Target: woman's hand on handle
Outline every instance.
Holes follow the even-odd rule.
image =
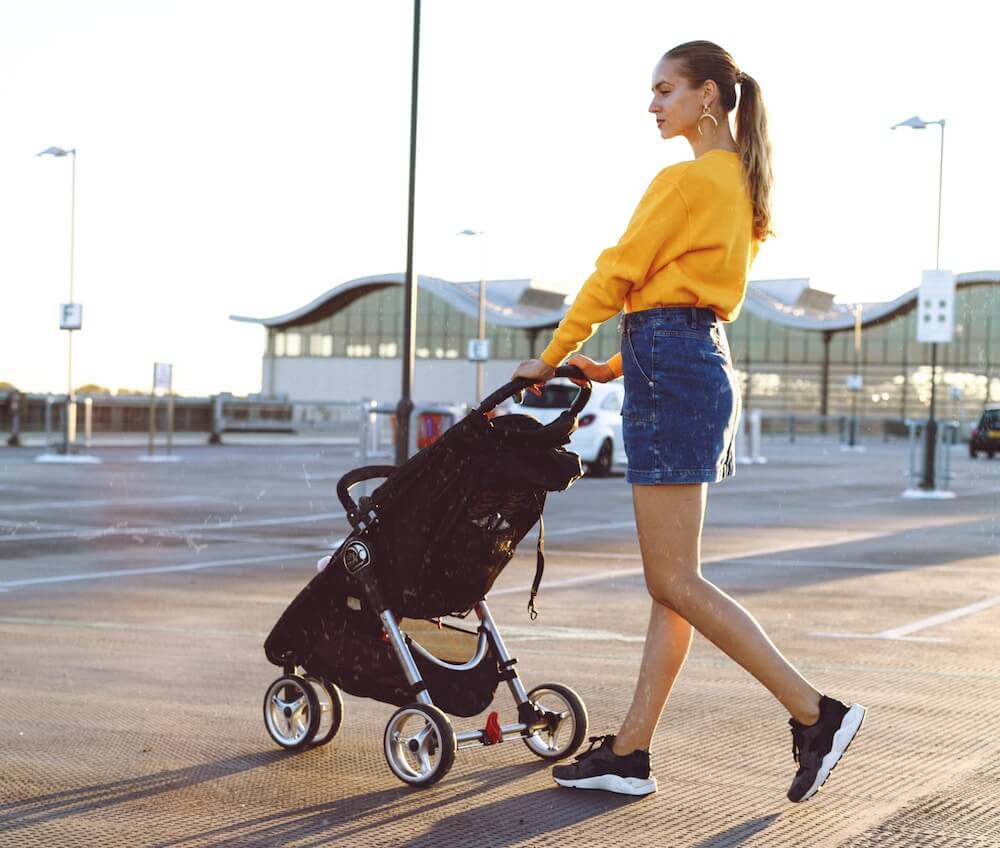
[[[528,388],[536,395],[540,395],[542,385],[553,377],[556,369],[548,365],[542,359],[531,359],[522,362],[513,373],[511,379],[523,378],[534,381]]]
[[[576,354],[570,358],[566,364],[575,366],[585,373],[590,381],[604,383],[614,380],[617,376],[612,370],[607,362],[599,363],[585,355],[581,354]],[[578,385],[583,385],[583,381],[573,380]]]

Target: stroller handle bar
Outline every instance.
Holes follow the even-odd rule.
[[[521,393],[529,386],[537,382],[524,378],[518,378],[506,384],[483,400],[476,411],[481,414],[486,414],[507,399]],[[586,386],[581,386],[577,396],[568,411],[574,418],[580,413],[591,397],[591,389],[589,381],[584,372],[576,366],[570,366],[557,367],[554,376],[588,381]]]
[[[353,517],[357,515],[359,508],[351,496],[350,489],[359,483],[372,479],[389,477],[399,467],[395,465],[372,465],[358,468],[345,474],[337,483],[337,495],[353,526]],[[524,378],[519,378],[506,384],[486,398],[475,411],[483,415],[492,410],[506,399],[523,391],[535,382]],[[587,385],[579,387],[578,393],[571,406],[564,414],[576,418],[592,396],[589,380]],[[587,380],[585,373],[575,366],[564,366],[557,369],[554,376],[583,380]],[[546,426],[552,427],[555,423]]]

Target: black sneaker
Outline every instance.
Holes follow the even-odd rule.
[[[556,783],[562,786],[585,789],[599,789],[629,795],[645,795],[656,791],[657,786],[656,779],[650,775],[649,753],[640,749],[623,756],[616,755],[612,749],[615,735],[607,735],[599,737],[589,737],[590,746],[583,754],[577,755],[573,764],[554,766],[552,773]],[[595,749],[595,743],[600,743]]]
[[[860,703],[850,706],[824,695],[820,701],[820,718],[814,725],[803,725],[793,718],[789,719],[793,740],[793,755],[799,767],[787,794],[788,799],[793,802],[805,801],[818,792],[850,744],[864,721],[866,710]]]

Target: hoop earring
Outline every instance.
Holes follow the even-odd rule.
[[[700,125],[701,120],[707,117],[713,121],[714,126],[713,131],[718,129],[718,120],[710,113],[708,105],[703,103],[703,112],[696,123],[700,137],[704,135]]]

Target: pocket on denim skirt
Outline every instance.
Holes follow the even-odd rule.
[[[649,422],[655,420],[655,397],[652,383],[655,379],[652,345],[652,336],[651,332],[626,327],[622,335],[622,367],[625,386],[625,396],[622,411],[623,419]]]

